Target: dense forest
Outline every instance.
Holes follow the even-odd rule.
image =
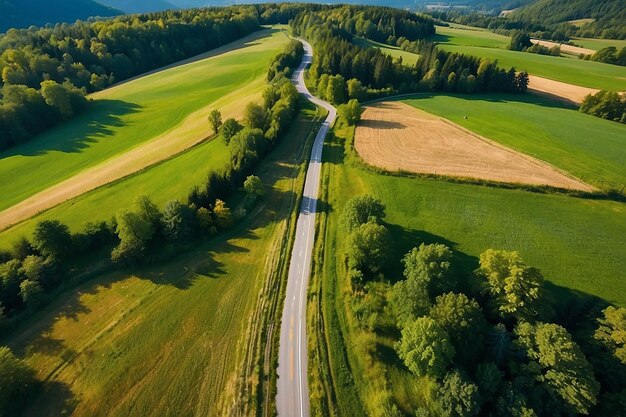
[[[389,393],[380,392],[372,415],[397,416],[401,415],[460,417],[487,416],[499,417],[508,416],[526,417],[591,415],[596,416],[624,416],[626,395],[626,355],[623,333],[626,328],[626,309],[603,305],[557,305],[550,295],[539,270],[525,263],[517,252],[489,249],[480,255],[477,269],[472,273],[463,272],[453,251],[443,244],[420,244],[402,257],[403,277],[393,277],[392,271],[396,270],[393,238],[384,221],[386,206],[380,201],[366,195],[355,197],[348,201],[341,215],[342,228],[348,236],[345,255],[351,287],[349,308],[361,335],[354,340],[372,340],[371,334],[395,338],[394,354],[377,355],[377,348],[365,342],[354,343],[364,362],[386,361],[404,365],[412,374],[421,391],[435,394],[416,410],[400,410]]]
[[[482,13],[472,13],[462,10],[456,10],[433,12],[433,16],[439,19],[473,26],[487,28],[505,34],[512,30],[520,30],[531,33],[533,37],[558,41],[567,41],[572,37],[591,37],[617,39],[626,39],[626,8],[623,1],[619,0],[539,0],[519,8],[505,17],[498,17]],[[589,19],[581,22],[572,22],[580,19]]]
[[[350,99],[365,99],[384,95],[422,91],[441,91],[471,93],[487,91],[496,92],[525,92],[528,82],[527,75],[511,69],[507,71],[497,67],[496,63],[465,55],[441,51],[433,43],[423,40],[434,34],[434,24],[430,18],[391,9],[345,7],[328,8],[316,12],[305,11],[297,15],[291,22],[294,33],[310,40],[314,45],[317,58],[310,68],[309,75],[317,85],[319,95],[334,103],[342,103]],[[418,54],[420,58],[414,66],[407,66],[401,61],[396,61],[376,48],[361,48],[352,42],[353,37],[358,36],[394,45]]]
[[[92,22],[79,22],[73,25],[59,24],[52,28],[11,30],[0,39],[0,150],[21,142],[81,111],[85,106],[84,94],[102,89],[114,83],[144,72],[197,54],[235,40],[260,28],[256,9],[249,6],[219,9],[203,9],[117,17],[109,20]]]

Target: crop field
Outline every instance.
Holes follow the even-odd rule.
[[[593,188],[563,173],[549,165],[474,134],[444,119],[432,115],[401,102],[380,102],[366,107],[355,133],[355,149],[364,161],[371,165],[389,170],[473,178],[502,182],[552,186],[560,188],[591,191]]]
[[[5,342],[33,367],[44,384],[42,393],[30,403],[25,415],[125,416],[132,415],[158,416],[191,415],[221,416],[231,406],[244,344],[248,338],[251,313],[258,302],[261,289],[279,260],[281,245],[292,224],[292,216],[304,176],[302,164],[310,135],[318,126],[315,109],[308,104],[282,142],[256,171],[269,192],[254,213],[233,230],[210,241],[201,242],[188,252],[168,264],[112,273],[97,277],[79,287],[60,294],[54,302],[9,335]]]
[[[592,185],[602,189],[614,189],[621,190],[626,184],[626,126],[578,112],[577,110],[559,107],[555,102],[531,95],[478,95],[474,96],[434,95],[423,94],[403,101],[412,106],[447,119],[477,134],[555,166]]]
[[[0,203],[0,210],[6,209],[71,177],[72,181],[63,187],[50,190],[51,195],[37,195],[29,212],[33,214],[46,207],[36,206],[50,197],[57,203],[166,158],[183,150],[209,136],[209,128],[206,117],[212,107],[220,108],[225,117],[238,115],[243,107],[239,104],[258,97],[265,83],[266,67],[270,59],[282,50],[288,39],[282,31],[267,29],[219,49],[217,55],[131,81],[93,95],[94,102],[91,109],[67,123],[49,131],[28,142],[0,154],[0,177],[13,179],[0,185],[0,193],[4,196]],[[73,194],[66,191],[73,187],[79,189]]]
[[[600,90],[575,85],[540,77],[529,75],[529,80],[528,91],[537,94],[547,96],[562,101],[566,104],[579,106],[587,95],[591,94],[595,94]]]
[[[553,299],[564,307],[571,301],[596,297],[621,306],[626,306],[626,284],[621,278],[626,267],[626,247],[621,243],[626,232],[626,206],[619,202],[584,199],[555,194],[544,194],[435,180],[378,174],[362,167],[351,148],[354,129],[341,126],[335,129],[336,137],[325,148],[324,182],[328,191],[324,198],[328,208],[323,212],[321,221],[325,245],[319,253],[315,280],[321,288],[312,301],[322,318],[313,322],[313,326],[324,323],[327,338],[318,340],[328,352],[327,356],[316,352],[311,358],[326,367],[336,393],[334,406],[340,416],[366,415],[363,409],[372,410],[389,394],[402,410],[414,410],[433,401],[432,383],[426,378],[415,382],[415,377],[391,358],[394,338],[390,336],[359,332],[350,310],[349,286],[344,258],[345,232],[340,226],[339,217],[347,200],[356,195],[371,194],[386,205],[386,224],[392,234],[395,271],[388,278],[393,280],[401,276],[400,259],[404,253],[421,243],[444,243],[454,250],[455,261],[468,274],[477,267],[478,255],[488,248],[518,250],[528,264],[538,267],[547,280],[547,288]]]
[[[383,52],[395,58],[402,58],[403,63],[410,66],[414,65],[418,61],[419,55],[411,52],[405,51],[396,46],[392,46],[367,39],[363,38],[356,37],[353,39],[353,43],[363,48],[378,48]]]

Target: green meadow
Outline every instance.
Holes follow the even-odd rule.
[[[576,44],[588,49],[599,50],[608,47],[612,46],[620,49],[626,47],[626,40],[612,39],[581,38],[572,38],[572,41]]]
[[[0,184],[0,211],[9,207],[87,168],[94,166],[169,132],[177,140],[193,141],[209,135],[206,119],[202,112],[213,104],[223,107],[238,106],[238,102],[264,86],[267,65],[270,59],[282,50],[288,39],[283,31],[271,29],[261,31],[213,51],[211,57],[172,68],[133,80],[92,95],[93,102],[89,110],[69,122],[48,131],[28,142],[0,153],[0,177],[12,179]],[[191,128],[194,138],[176,138],[176,130],[184,126],[189,129],[192,122]]]
[[[283,252],[284,238],[292,233],[297,197],[303,185],[305,161],[315,132],[319,126],[319,115],[312,105],[307,104],[280,144],[256,171],[268,192],[255,210],[231,231],[210,240],[200,241],[179,257],[164,264],[102,274],[75,288],[58,293],[53,302],[9,334],[0,344],[7,344],[32,367],[43,384],[40,394],[30,402],[24,415],[124,416],[133,415],[160,416],[188,415],[221,416],[232,406],[234,398],[239,394],[243,362],[257,364],[265,351],[248,350],[264,330],[251,318],[266,313],[260,299],[268,300],[279,295],[266,293],[275,286],[268,285],[269,279],[282,281],[282,264],[287,261]],[[140,190],[127,187],[126,192],[134,196]],[[202,155],[203,148],[194,148],[188,152]],[[97,210],[96,206],[84,206],[85,210]]]
[[[528,94],[526,95],[457,95],[416,95],[414,99],[402,100],[410,105],[448,119],[478,134],[542,160],[570,173],[588,183],[602,189],[623,189],[626,185],[626,126],[582,113],[574,109],[560,107],[553,101]]]

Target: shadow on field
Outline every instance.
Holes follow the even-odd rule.
[[[13,156],[35,156],[54,151],[69,153],[80,152],[96,141],[97,137],[111,136],[113,132],[111,128],[121,126],[125,124],[122,120],[122,116],[140,111],[141,106],[119,100],[93,100],[89,102],[87,110],[83,113],[41,135],[33,140],[0,153],[0,159]],[[54,141],[49,137],[54,136]]]
[[[401,129],[406,128],[406,125],[398,122],[381,120],[365,119],[359,123],[359,127],[364,127],[374,129],[382,130],[397,129]],[[376,107],[382,107],[381,105]]]
[[[46,398],[45,403],[36,402],[37,406],[27,406],[26,411],[22,412],[22,417],[35,417],[44,415],[55,416],[60,416],[71,415],[78,404],[78,401],[67,384],[56,381],[48,381],[41,384],[35,392],[35,398]]]
[[[428,38],[429,41],[436,43],[447,43],[452,38],[448,35],[438,33]]]
[[[403,279],[403,267],[401,261],[405,254],[415,247],[419,247],[422,243],[427,244],[443,244],[450,248],[453,252],[453,258],[452,263],[454,271],[457,275],[467,275],[472,273],[478,266],[478,258],[467,254],[456,249],[457,243],[440,236],[421,230],[416,230],[408,229],[399,225],[386,223],[386,225],[394,239],[394,259],[390,262],[395,268],[390,271],[394,274],[389,278],[393,281]]]

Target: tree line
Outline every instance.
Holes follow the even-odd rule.
[[[357,23],[352,28],[338,20],[334,13],[305,11],[297,15],[290,23],[295,34],[305,37],[312,42],[316,51],[316,57],[309,71],[309,75],[316,84],[320,94],[331,102],[341,103],[349,99],[361,100],[385,95],[423,91],[442,91],[467,93],[486,92],[524,92],[528,84],[527,74],[498,68],[497,64],[488,60],[439,50],[434,44],[424,39],[434,28],[431,21],[420,23],[425,29],[418,31],[399,30],[392,25],[393,19],[382,16],[375,26],[383,33],[388,34],[387,40],[419,55],[417,62],[406,65],[401,60],[397,60],[375,48],[362,48],[353,43],[353,37],[358,34],[368,38],[367,32],[359,32]],[[386,8],[374,8],[384,13]],[[344,6],[339,10],[350,9],[350,6]],[[367,14],[359,18],[365,21]]]
[[[615,121],[621,123],[626,124],[626,96],[616,92],[606,91],[603,90],[585,97],[580,107],[580,111],[589,114],[605,119]]]
[[[115,17],[111,19],[71,24],[59,24],[47,28],[12,29],[0,37],[0,150],[22,142],[84,110],[87,104],[84,95],[104,88],[133,76],[195,55],[238,39],[260,28],[257,8],[250,6],[233,6],[235,7],[197,9]]]
[[[513,30],[519,30],[529,32],[535,37],[542,39],[566,42],[572,37],[619,39],[626,39],[626,10],[620,1],[610,0],[540,0],[520,8],[513,13],[505,17],[500,17],[482,13],[470,12],[461,9],[433,12],[433,16],[444,21],[453,22],[478,27],[487,28],[498,33],[507,35]],[[591,19],[578,25],[570,22],[579,19]]]
[[[381,400],[375,415],[400,416],[409,411],[417,416],[469,417],[474,416],[510,416],[529,417],[590,415],[594,416],[623,415],[626,392],[626,340],[622,337],[626,327],[626,309],[613,307],[586,309],[579,305],[577,314],[557,310],[545,288],[543,276],[538,269],[526,264],[517,252],[489,249],[480,255],[477,269],[470,276],[462,272],[451,249],[443,244],[419,244],[402,258],[403,278],[391,278],[389,272],[393,270],[393,237],[384,223],[385,205],[379,200],[366,195],[350,198],[341,214],[341,225],[348,236],[346,258],[352,298],[349,305],[359,331],[395,338],[395,359],[382,359],[374,354],[369,360],[394,360],[402,363],[415,377],[415,384],[431,384],[434,390],[433,402],[425,409],[400,410],[389,394],[380,393]]]

